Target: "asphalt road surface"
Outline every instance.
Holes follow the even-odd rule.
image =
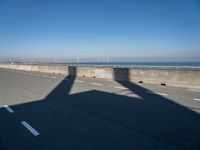
[[[20,71],[4,69],[0,69],[0,150],[138,150],[149,150],[153,149],[160,150],[173,150],[177,149],[184,150],[200,150],[200,90],[141,84],[137,84],[126,82],[101,79],[59,75]]]

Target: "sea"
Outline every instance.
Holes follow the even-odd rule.
[[[53,65],[57,65],[72,66],[86,66],[103,67],[110,67],[127,68],[168,68],[185,69],[200,69],[200,61],[195,61],[197,62],[83,62],[65,63],[57,63]]]

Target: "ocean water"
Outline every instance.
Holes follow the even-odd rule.
[[[178,68],[193,69],[200,69],[200,61],[198,62],[91,62],[73,63],[64,63],[59,65],[74,66],[91,66],[106,67],[110,67],[129,68],[173,68],[180,69]]]

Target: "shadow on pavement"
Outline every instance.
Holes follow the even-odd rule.
[[[129,97],[95,90],[69,95],[69,93],[76,77],[76,67],[70,67],[69,69],[72,75],[66,77],[44,100],[12,106],[13,109],[16,110],[17,115],[31,123],[36,128],[37,128],[41,135],[37,137],[32,136],[29,132],[25,132],[23,127],[19,124],[13,127],[13,122],[21,122],[18,116],[12,121],[11,116],[3,109],[0,110],[0,114],[4,121],[0,125],[2,133],[1,134],[1,150],[14,148],[22,150],[23,149],[42,149],[46,150],[53,149],[67,149],[74,150],[85,149],[89,150],[100,149],[110,150],[113,149],[117,150],[132,149],[188,149],[200,150],[200,118],[198,114],[180,105],[175,103],[164,97],[155,94],[147,93],[149,90],[130,82],[121,81],[124,79],[129,81],[129,70],[113,69],[116,81],[142,98]],[[122,72],[126,74],[126,76],[119,76]],[[8,133],[12,135],[11,137],[5,137]],[[13,145],[7,145],[12,142]]]

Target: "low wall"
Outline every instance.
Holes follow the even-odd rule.
[[[199,88],[200,90],[200,70],[196,70],[172,69],[158,69],[136,68],[132,69],[126,68],[114,68],[92,67],[76,67],[68,66],[70,67],[62,66],[46,66],[32,65],[10,64],[0,64],[0,68],[15,69],[17,70],[32,71],[47,73],[52,73],[68,75],[73,75],[89,77],[101,78],[117,80],[124,80],[134,82],[136,83],[141,82],[151,84],[163,85],[180,87],[193,88]]]

